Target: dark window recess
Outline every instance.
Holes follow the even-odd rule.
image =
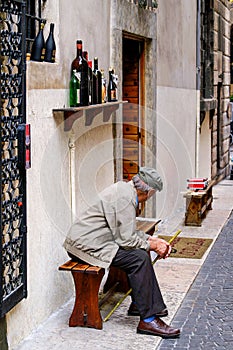
[[[38,32],[40,23],[45,21],[42,17],[41,13],[44,6],[46,2],[46,0],[26,0],[26,52],[31,52],[31,47],[34,40]]]
[[[153,9],[158,7],[158,3],[157,0],[133,0],[134,5],[135,4],[137,4],[142,8],[144,8]]]
[[[201,5],[201,64],[201,98],[208,99],[213,98],[213,75],[214,53],[213,47],[214,43],[214,14],[213,10],[211,6],[211,0],[202,0]]]

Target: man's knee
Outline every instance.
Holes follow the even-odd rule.
[[[131,270],[131,268],[135,268],[136,265],[137,269],[140,266],[148,266],[149,263],[151,266],[151,260],[149,254],[145,250],[139,249],[124,249],[120,248],[112,262],[112,266],[114,266],[120,268],[127,271],[127,272]]]
[[[151,260],[150,256],[147,251],[141,249],[137,249],[136,248],[135,253],[137,257],[137,261],[140,262],[142,263],[140,264],[151,264]]]

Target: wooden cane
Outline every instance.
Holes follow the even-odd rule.
[[[111,316],[114,312],[122,303],[126,298],[126,297],[130,295],[132,291],[132,289],[131,287],[117,303],[113,308],[103,320],[103,322],[106,322]],[[172,243],[181,232],[181,230],[178,230],[171,238],[168,242],[170,244]],[[160,256],[158,254],[157,257],[153,260],[152,265],[154,265],[160,258]]]

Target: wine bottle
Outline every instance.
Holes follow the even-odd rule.
[[[98,94],[97,79],[97,77],[93,69],[93,77],[92,75],[93,79],[93,104],[97,104],[98,98],[97,94]]]
[[[117,93],[116,89],[117,89],[116,85],[114,81],[114,70],[113,68],[109,68],[109,74],[108,91],[108,102],[112,102],[117,101]]]
[[[45,44],[45,61],[48,62],[54,63],[55,62],[56,46],[54,38],[54,23],[51,23],[50,26],[50,32]]]
[[[40,62],[44,60],[45,50],[45,43],[43,31],[45,25],[44,22],[41,22],[40,27],[40,29],[33,43],[31,53],[31,60]]]
[[[88,85],[89,101],[89,105],[92,105],[93,103],[93,78],[92,65],[92,61],[88,60],[88,53],[89,52],[85,51],[83,52],[83,56],[86,60],[88,64]]]
[[[105,103],[106,101],[106,79],[104,74],[104,70],[102,68],[101,72],[102,84],[102,103]]]
[[[74,69],[72,73],[71,80],[70,78],[69,91],[69,101],[70,107],[75,107],[79,105],[80,103],[80,82],[77,76],[76,75],[76,70]]]
[[[88,64],[87,62],[82,55],[82,40],[77,40],[76,45],[77,49],[77,53],[76,58],[72,61],[71,68],[71,75],[74,68],[76,71],[76,76],[80,81],[80,101],[78,105],[79,106],[87,106],[89,103],[88,82]]]
[[[102,78],[101,73],[98,68],[98,59],[96,56],[94,59],[94,68],[93,72],[96,78],[95,81],[95,92],[96,96],[94,98],[97,104],[101,104],[102,102]]]

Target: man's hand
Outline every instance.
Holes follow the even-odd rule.
[[[170,255],[171,251],[172,248],[170,244],[163,239],[156,237],[150,236],[148,239],[148,241],[150,245],[150,249],[151,251],[155,251],[160,257],[164,259],[166,258]]]

